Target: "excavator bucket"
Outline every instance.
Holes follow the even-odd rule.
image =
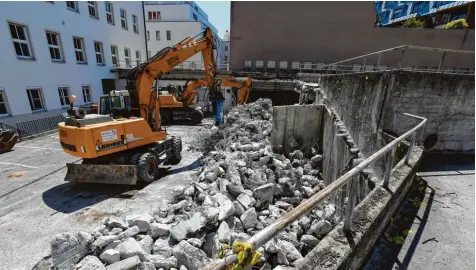
[[[137,181],[137,167],[133,165],[108,165],[86,164],[77,164],[67,163],[67,173],[65,177],[65,181],[87,183],[117,184],[126,185],[135,185]]]
[[[18,138],[19,137],[17,133],[11,130],[4,131],[0,130],[0,154],[3,153],[10,151],[17,142]]]

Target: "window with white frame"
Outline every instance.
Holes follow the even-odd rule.
[[[161,15],[160,11],[149,11],[148,14],[148,20],[151,21],[157,21],[161,20]]]
[[[50,54],[51,60],[55,62],[59,62],[64,61],[63,55],[62,46],[59,33],[49,32],[51,31],[46,31],[46,35]]]
[[[147,41],[150,41],[150,31],[147,31],[146,33],[147,37]]]
[[[8,110],[8,105],[6,97],[6,94],[4,90],[2,89],[0,89],[0,117],[9,115]]]
[[[13,23],[9,23],[9,27],[13,43],[17,57],[17,58],[24,59],[33,59],[33,56],[32,49],[28,33],[28,29],[26,25],[22,25]]]
[[[106,16],[106,18],[107,22],[114,25],[114,21],[113,4],[110,2],[105,2]]]
[[[82,90],[83,98],[84,103],[90,103],[92,102],[91,95],[91,91],[90,86],[82,86]]]
[[[171,40],[171,31],[169,30],[166,31],[166,36],[167,40]]]
[[[139,50],[136,50],[135,54],[136,56],[136,65],[138,66],[140,64],[141,60],[141,54]]]
[[[84,43],[84,39],[82,38],[77,37],[73,37],[74,47],[75,54],[77,63],[81,64],[85,64],[87,63],[86,59],[86,55]]]
[[[288,65],[287,61],[280,61],[279,64],[279,69],[283,70],[287,70],[288,69]]]
[[[133,31],[138,34],[139,32],[138,23],[138,19],[136,15],[132,15]]]
[[[119,55],[118,54],[118,50],[117,46],[113,45],[111,45],[111,54],[113,66],[117,66],[118,64]]]
[[[270,69],[274,69],[275,67],[275,61],[273,60],[268,60],[267,63],[267,68]]]
[[[255,65],[255,67],[259,69],[262,68],[263,68],[264,64],[264,61],[262,60],[256,60]]]
[[[252,64],[252,61],[248,59],[247,59],[245,60],[244,61],[244,68],[251,68]]]
[[[69,88],[67,87],[59,87],[58,90],[61,106],[66,106],[70,104],[69,92]]]
[[[103,45],[102,42],[100,42],[94,41],[94,46],[95,50],[96,58],[97,65],[103,65],[105,64],[104,57]]]
[[[121,25],[122,28],[126,30],[128,30],[127,19],[127,14],[126,10],[122,9],[120,9]]]
[[[67,8],[74,11],[79,12],[78,4],[77,1],[66,1]]]
[[[88,9],[90,17],[98,19],[97,5],[96,1],[87,1],[88,5]]]
[[[125,62],[127,67],[130,67],[130,49],[128,48],[124,48],[124,52]]]
[[[158,29],[156,32],[156,40],[160,40],[160,32]]]
[[[28,97],[30,105],[32,111],[44,110],[45,109],[43,103],[42,91],[41,88],[31,88],[26,90],[27,92]]]
[[[292,64],[292,70],[299,70],[300,68],[300,62],[298,61],[293,61]]]

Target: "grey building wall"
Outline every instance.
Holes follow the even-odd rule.
[[[292,61],[309,61],[321,63],[330,63],[369,53],[402,45],[410,45],[474,51],[475,45],[475,39],[474,30],[407,29],[401,28],[384,28],[374,27],[376,15],[374,3],[370,1],[362,2],[305,2],[297,1],[275,2],[243,2],[233,1],[231,5],[231,41],[232,45],[230,58],[233,72],[243,70],[244,59],[252,59],[253,69],[256,60],[271,60],[275,60],[277,69],[279,61],[288,61],[288,69],[290,70]],[[434,67],[438,65],[440,56],[429,52],[417,52],[407,57],[409,61],[406,65]],[[459,68],[474,68],[474,58],[460,55],[447,55],[445,61],[447,66]],[[396,56],[381,60],[384,65],[396,61]]]

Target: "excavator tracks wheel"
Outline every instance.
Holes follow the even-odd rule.
[[[140,156],[137,162],[138,170],[138,174],[139,180],[144,182],[149,183],[155,180],[155,178],[158,172],[158,167],[159,163],[157,158],[155,154],[150,152],[146,152],[141,155]]]
[[[200,110],[194,110],[191,116],[191,120],[194,122],[199,123],[201,123],[204,117],[204,115],[202,111]]]
[[[181,154],[182,148],[182,143],[181,138],[177,137],[173,137],[172,140],[172,151],[171,155],[168,160],[169,164],[175,165],[179,163],[180,162],[182,158]]]

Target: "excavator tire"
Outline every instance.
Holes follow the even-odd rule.
[[[157,158],[155,154],[151,152],[148,152],[141,154],[137,162],[138,170],[138,177],[140,181],[148,183],[154,181],[158,171],[158,167],[159,163]]]
[[[173,137],[172,140],[172,156],[169,157],[168,162],[170,164],[174,165],[178,164],[181,160],[182,158],[181,154],[182,148],[182,143],[181,138],[177,137]]]
[[[192,121],[197,123],[201,123],[204,117],[204,115],[202,111],[200,110],[195,110],[192,112],[191,119]]]

